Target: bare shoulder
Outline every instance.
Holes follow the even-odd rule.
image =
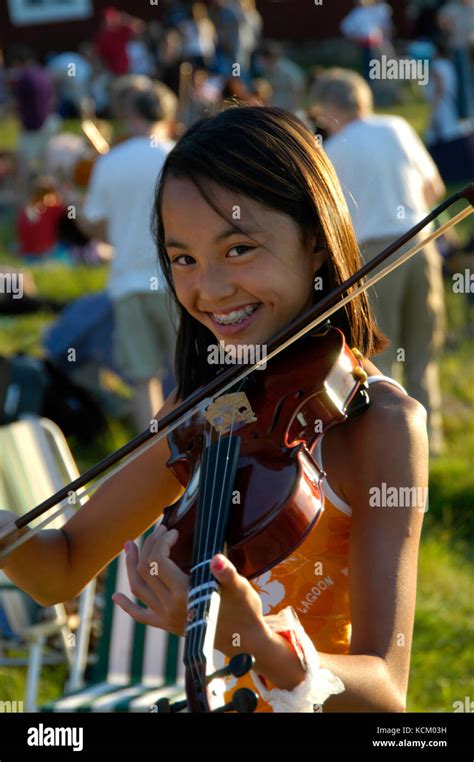
[[[370,386],[370,406],[361,414],[328,432],[323,457],[329,481],[338,494],[351,505],[354,499],[354,485],[375,484],[383,481],[394,482],[409,478],[409,474],[416,471],[424,481],[428,463],[427,415],[424,407],[417,401],[390,383],[380,381]]]
[[[370,438],[374,443],[381,444],[387,439],[391,440],[403,431],[409,431],[413,437],[422,436],[426,429],[427,414],[425,409],[419,402],[388,382],[382,381],[370,385],[370,406],[360,417],[348,422],[347,431],[348,439],[351,440],[355,437]]]

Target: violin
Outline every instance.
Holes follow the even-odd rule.
[[[88,483],[133,452],[134,458],[166,434],[171,451],[167,465],[186,489],[178,501],[164,510],[163,522],[168,529],[177,528],[180,534],[170,556],[190,576],[184,658],[185,668],[186,700],[172,705],[164,698],[159,703],[159,712],[188,711],[204,713],[228,711],[251,712],[256,708],[257,696],[245,687],[235,692],[231,702],[221,707],[213,683],[215,678],[229,673],[239,677],[253,667],[252,654],[236,655],[225,668],[213,672],[212,655],[219,608],[219,587],[209,568],[214,554],[224,551],[240,573],[250,579],[279,563],[295,550],[316,526],[323,509],[322,483],[325,475],[311,456],[318,439],[330,428],[363,411],[369,404],[361,352],[349,348],[341,331],[327,323],[331,315],[474,211],[474,184],[455,193],[411,229],[323,298],[279,331],[269,342],[264,360],[224,369],[203,387],[194,391],[182,404],[137,437],[1,531],[0,541],[15,537],[0,553],[0,557],[12,551],[44,526],[45,522],[17,537],[18,531],[65,499],[70,506],[70,495]],[[366,279],[370,273],[456,201],[467,200],[470,205],[379,272]],[[65,510],[64,504],[48,521]],[[262,372],[263,362],[271,364]]]
[[[322,481],[325,475],[312,456],[312,449],[325,431],[346,419],[348,406],[367,377],[361,363],[362,355],[349,349],[340,329],[328,326],[324,332],[313,333],[276,358],[270,368],[247,377],[236,390],[223,395],[167,436],[171,454],[166,464],[186,489],[178,501],[164,510],[163,525],[179,530],[179,540],[171,551],[171,559],[190,576],[184,661],[187,698],[191,712],[208,712],[216,709],[212,687],[212,650],[205,645],[212,641],[207,632],[216,630],[219,605],[218,587],[209,567],[215,553],[225,552],[240,574],[251,579],[284,560],[300,545],[319,520],[323,507]],[[368,396],[365,390],[358,411],[369,404]]]

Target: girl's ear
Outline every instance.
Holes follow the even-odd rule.
[[[328,253],[326,248],[321,248],[316,244],[312,252],[312,258],[313,272],[316,273],[323,265],[327,259]]]

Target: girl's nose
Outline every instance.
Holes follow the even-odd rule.
[[[199,293],[199,301],[204,304],[211,306],[216,306],[226,299],[227,299],[235,293],[236,289],[235,285],[229,276],[228,268],[217,265],[213,265],[205,268],[201,273],[197,286]]]

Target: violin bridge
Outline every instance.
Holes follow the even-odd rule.
[[[219,434],[226,434],[236,427],[236,424],[246,424],[257,420],[252,409],[247,396],[244,392],[235,392],[237,393],[224,394],[207,407],[203,414],[207,421],[217,430]]]

